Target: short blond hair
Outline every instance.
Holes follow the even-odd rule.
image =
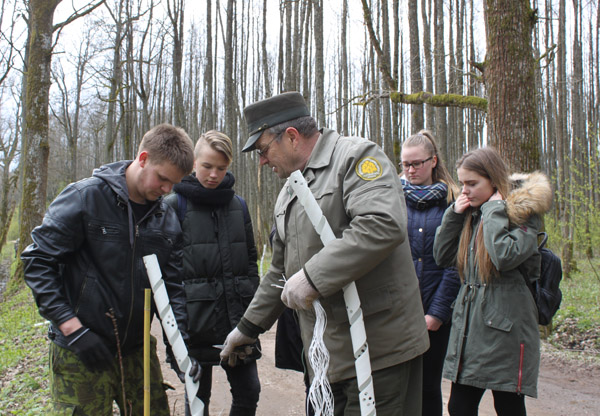
[[[205,144],[209,145],[213,149],[222,153],[226,158],[229,164],[231,163],[233,156],[233,148],[231,140],[228,136],[221,132],[214,130],[210,130],[201,135],[196,143],[194,151],[194,156],[196,160],[199,156],[201,147]]]

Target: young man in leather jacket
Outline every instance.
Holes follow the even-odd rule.
[[[193,144],[184,130],[167,124],[161,124],[148,131],[143,137],[135,160],[111,163],[94,170],[93,176],[68,185],[50,205],[41,224],[32,231],[32,243],[20,254],[25,266],[25,280],[33,292],[40,314],[50,321],[50,382],[54,411],[72,414],[111,415],[114,399],[122,411],[126,408],[133,414],[143,414],[143,325],[144,289],[150,287],[142,257],[151,254],[157,255],[174,314],[185,339],[186,320],[185,299],[180,278],[182,263],[182,243],[180,226],[175,212],[163,202],[162,197],[193,168]],[[151,340],[151,407],[154,415],[170,415],[156,351],[156,339]]]

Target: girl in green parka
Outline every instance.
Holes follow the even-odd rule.
[[[513,416],[526,415],[524,395],[536,397],[540,355],[536,305],[524,278],[534,281],[540,277],[540,258],[537,247],[537,234],[542,224],[541,217],[550,208],[552,191],[547,177],[540,173],[510,176],[506,164],[494,149],[487,147],[466,153],[457,161],[457,174],[462,187],[461,194],[445,213],[434,243],[434,258],[440,267],[457,266],[462,284],[453,309],[452,326],[443,375],[452,382],[448,409],[451,416],[477,415],[480,400],[486,389],[492,389],[496,414]]]

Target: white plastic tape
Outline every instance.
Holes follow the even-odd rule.
[[[366,339],[366,332],[360,304],[360,300],[355,283],[353,281],[343,289],[350,326],[351,337],[355,360],[355,367],[358,381],[361,416],[376,416],[375,400],[368,347]],[[324,246],[335,239],[335,235],[300,171],[296,169],[289,177],[288,182],[304,209],[324,245]]]
[[[204,412],[204,404],[196,395],[199,388],[199,383],[195,383],[189,373],[191,366],[191,362],[189,358],[188,351],[178,327],[168,296],[156,255],[154,254],[142,257],[144,262],[154,296],[155,303],[166,335],[169,342],[178,365],[179,369],[185,373],[185,387],[189,402],[189,405],[192,416],[202,416]]]

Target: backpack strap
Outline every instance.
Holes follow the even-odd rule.
[[[249,212],[248,207],[245,200],[240,196],[236,194],[235,196],[241,204],[244,217],[244,222],[247,223],[251,221]]]
[[[186,198],[182,195],[180,193],[176,193],[177,197],[177,215],[179,219],[180,223],[183,223],[185,215],[187,208],[187,198]]]
[[[519,265],[519,269],[523,278],[533,297],[537,304],[537,291],[533,283],[530,282],[526,275],[524,265]],[[544,247],[548,239],[548,236],[546,232],[538,232],[537,236],[542,238],[542,242],[538,246],[538,253]],[[540,280],[541,278],[543,276],[540,276]]]

